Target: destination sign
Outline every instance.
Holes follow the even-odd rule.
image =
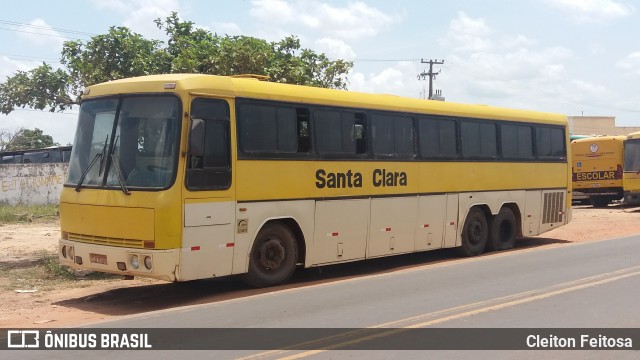
[[[584,181],[605,180],[613,180],[620,179],[620,177],[616,175],[617,171],[597,171],[593,172],[582,172],[576,174],[576,181]]]

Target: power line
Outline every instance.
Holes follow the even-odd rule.
[[[360,59],[356,58],[356,59],[345,60],[345,61],[362,62],[417,62],[421,60],[422,59]]]
[[[60,28],[56,28],[48,26],[23,23],[0,19],[0,24],[32,28],[34,29],[49,30],[54,30],[58,32],[73,34],[77,35],[92,36],[98,35],[91,33],[82,31],[72,30]]]
[[[76,38],[58,35],[53,34],[49,34],[34,32],[16,29],[12,29],[0,27],[0,30],[12,31],[14,32],[30,34],[45,36],[60,38],[72,40],[83,40],[80,38]]]
[[[39,57],[22,55],[8,54],[0,53],[0,56],[3,56],[12,59],[19,60],[23,60],[36,61],[40,62],[40,61],[48,63],[60,63],[60,61],[56,60],[47,59],[43,59]]]

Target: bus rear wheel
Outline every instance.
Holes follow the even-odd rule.
[[[487,243],[487,251],[496,251],[510,249],[514,247],[516,238],[516,218],[512,210],[504,206],[497,215],[492,219],[489,239]]]
[[[479,255],[485,250],[488,237],[488,228],[486,216],[480,208],[474,207],[470,209],[465,220],[461,236],[461,245],[458,249],[459,254],[467,257]]]
[[[605,196],[592,196],[588,199],[593,207],[600,208],[607,207],[612,200],[611,197]]]
[[[252,248],[250,255],[248,272],[245,276],[245,282],[254,287],[264,287],[276,285],[286,282],[292,275],[295,269],[297,260],[297,244],[294,236],[289,228],[279,223],[271,223],[266,225],[259,231]]]

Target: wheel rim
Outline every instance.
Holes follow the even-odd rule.
[[[468,237],[470,241],[473,245],[477,245],[481,243],[484,237],[484,228],[482,223],[479,219],[475,218],[474,218],[470,225],[469,237]]]
[[[280,240],[276,238],[271,238],[263,242],[260,248],[259,255],[259,262],[262,267],[267,270],[277,269],[283,262],[285,258],[286,252],[284,247]]]

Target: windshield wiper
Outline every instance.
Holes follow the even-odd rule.
[[[103,167],[105,158],[105,154],[107,146],[109,135],[107,135],[104,143],[102,153],[100,154],[101,156],[99,170],[98,176],[101,176],[102,174]]]
[[[117,142],[119,138],[119,134],[115,140],[111,152],[111,163],[115,171],[117,179],[119,183],[123,193],[126,195],[130,195],[130,192],[127,187],[124,178],[121,166],[118,158],[115,154],[115,150]]]
[[[78,192],[80,191],[82,184],[90,170],[94,166],[98,159],[100,159],[100,164],[99,175],[101,174],[104,161],[105,157],[104,154],[106,150],[109,135],[106,136],[105,143],[104,142],[102,153],[97,153],[92,160],[88,166],[81,175],[81,176],[75,188],[75,191]]]

